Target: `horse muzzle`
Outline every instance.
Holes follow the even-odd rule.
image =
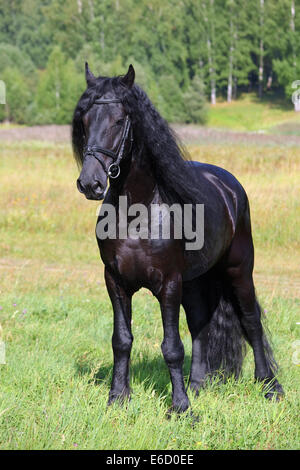
[[[86,198],[90,200],[100,200],[104,199],[105,192],[102,188],[99,182],[96,180],[89,184],[84,183],[81,178],[77,178],[77,187],[79,192],[85,195]]]

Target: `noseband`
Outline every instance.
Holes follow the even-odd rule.
[[[111,150],[94,145],[92,146],[86,146],[84,150],[84,159],[88,156],[92,156],[98,160],[101,164],[104,170],[109,177],[114,179],[118,177],[120,173],[120,167],[119,165],[124,155],[124,151],[125,145],[130,132],[130,148],[128,152],[129,154],[132,148],[133,138],[132,131],[131,122],[128,115],[126,115],[125,121],[122,134],[118,148],[116,152],[111,151]],[[98,155],[99,152],[110,157],[113,159],[113,163],[106,170],[104,163]],[[121,100],[116,98],[117,99],[101,99],[95,100],[94,104],[100,104],[121,103]]]

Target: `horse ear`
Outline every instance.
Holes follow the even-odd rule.
[[[95,82],[96,79],[92,72],[90,70],[88,64],[88,62],[85,62],[85,75],[86,81],[88,86],[92,86]]]
[[[126,75],[122,77],[121,82],[124,85],[128,88],[130,89],[133,85],[135,77],[135,71],[132,65],[133,64],[130,64]]]

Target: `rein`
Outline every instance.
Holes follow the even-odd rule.
[[[116,152],[111,151],[111,150],[94,145],[85,147],[83,156],[84,160],[87,156],[92,156],[98,160],[101,164],[105,172],[109,177],[113,179],[117,178],[120,174],[120,163],[124,155],[124,151],[125,145],[130,132],[130,148],[128,152],[129,154],[132,148],[133,138],[132,131],[131,122],[128,115],[126,115],[125,121],[121,138]],[[113,159],[113,162],[106,171],[104,163],[98,155],[99,152],[110,157]],[[100,104],[121,103],[121,100],[116,98],[117,99],[101,99],[95,100],[94,104]]]

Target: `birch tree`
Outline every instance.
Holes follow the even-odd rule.
[[[292,57],[294,73],[295,78],[297,74],[297,64],[296,49],[295,18],[296,13],[295,6],[295,1],[291,0],[291,20],[290,24],[291,30],[291,35]],[[296,112],[300,112],[300,104],[299,93],[298,95],[297,93],[293,95],[293,99],[294,109]],[[298,84],[299,86],[299,80],[298,82],[297,86]],[[293,83],[292,86],[293,88]]]
[[[259,26],[260,24],[259,31],[260,35],[259,42],[259,70],[258,81],[259,83],[258,88],[258,92],[259,98],[262,98],[263,92],[264,67],[264,21],[265,9],[264,0],[259,0],[260,1],[259,18]]]
[[[216,79],[215,56],[215,32],[214,23],[215,19],[214,12],[214,0],[208,0],[202,2],[203,17],[205,25],[205,35],[207,50],[208,68],[209,72],[210,92],[210,100],[212,105],[216,105]]]

